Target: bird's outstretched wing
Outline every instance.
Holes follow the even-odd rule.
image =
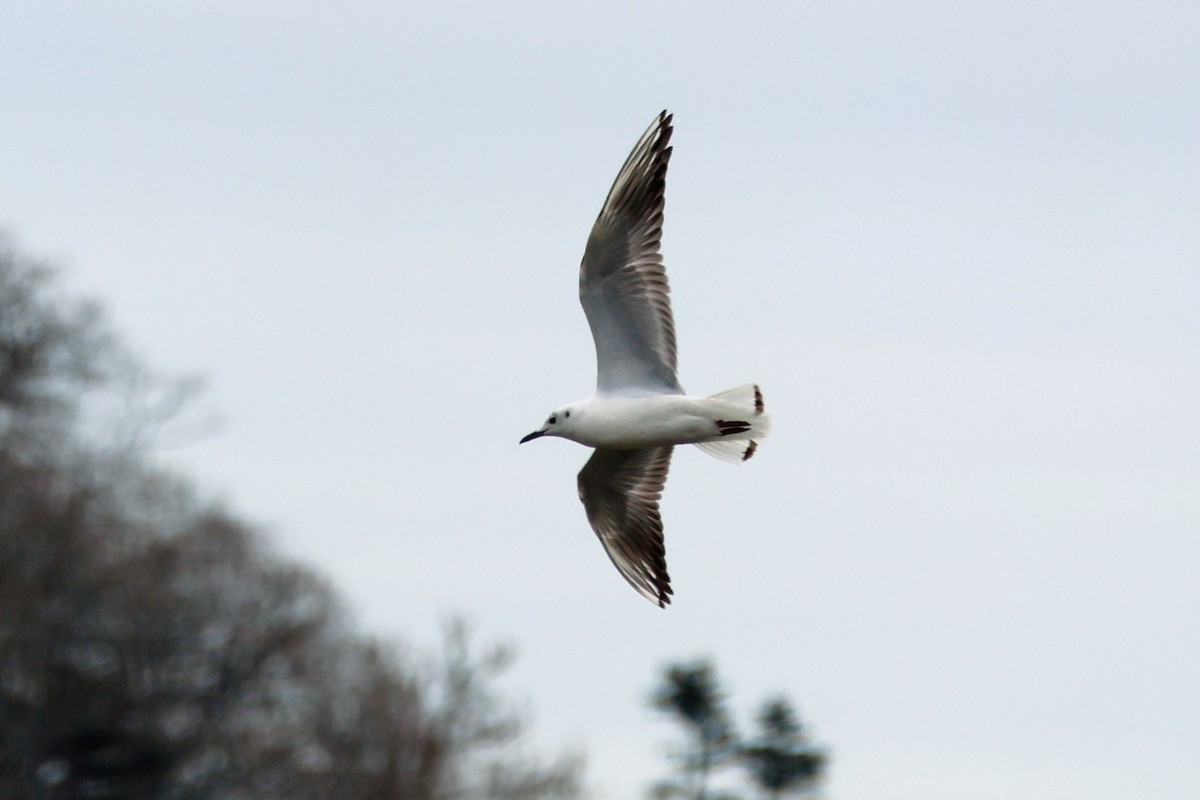
[[[656,394],[683,393],[676,376],[677,364],[675,332],[669,296],[669,286],[660,251],[664,206],[665,178],[671,153],[672,117],[664,110],[640,139],[617,176],[591,232],[580,269],[580,298],[593,335],[597,357],[597,392],[604,394]]]
[[[667,478],[673,446],[663,446],[636,450],[597,449],[578,475],[578,491],[589,521],[613,563],[625,579],[643,596],[662,607],[669,603],[672,591],[666,565],[662,523],[659,511],[659,501]]]

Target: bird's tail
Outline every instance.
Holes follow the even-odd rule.
[[[705,452],[727,462],[740,463],[749,459],[757,449],[759,440],[766,437],[770,429],[770,417],[766,412],[762,392],[757,384],[747,384],[711,396],[707,399],[713,401],[720,416],[715,421],[714,439],[697,443],[698,447]]]

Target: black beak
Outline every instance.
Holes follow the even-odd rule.
[[[538,430],[527,435],[520,440],[519,444],[523,444],[527,442],[541,437],[547,434],[545,431]]]

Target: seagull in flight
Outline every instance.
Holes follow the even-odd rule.
[[[540,428],[520,439],[520,443],[555,435],[595,449],[578,476],[578,492],[588,519],[614,566],[636,591],[662,608],[668,604],[673,593],[667,568],[659,504],[675,444],[692,444],[723,460],[738,464],[749,459],[771,427],[759,386],[752,383],[708,397],[687,396],[677,378],[676,340],[667,278],[660,252],[666,174],[671,152],[672,116],[663,110],[641,137],[616,177],[589,236],[580,269],[579,296],[593,336],[597,359],[597,384],[593,397],[556,408]]]

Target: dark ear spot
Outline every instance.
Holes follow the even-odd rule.
[[[564,413],[564,418],[570,418],[570,410],[566,410]]]

